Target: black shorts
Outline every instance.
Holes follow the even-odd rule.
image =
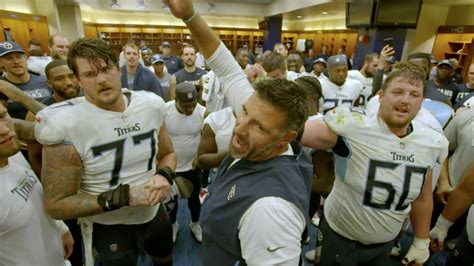
[[[144,224],[136,225],[111,225],[93,224],[93,246],[97,252],[102,265],[136,265],[138,257],[146,253],[154,257],[161,258],[165,258],[171,255],[173,247],[172,230],[171,223],[168,215],[161,204],[155,217],[150,221]]]

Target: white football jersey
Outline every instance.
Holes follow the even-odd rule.
[[[204,125],[207,123],[214,133],[217,147],[219,153],[222,152],[228,151],[236,121],[236,118],[231,107],[226,107],[226,108],[210,114],[206,117],[204,121]]]
[[[412,122],[413,131],[405,137],[401,138],[392,133],[382,119],[375,115],[366,116],[362,109],[350,107],[341,107],[328,112],[324,118],[329,127],[342,138],[347,148],[347,156],[341,155],[337,148],[333,149],[336,160],[335,165],[336,177],[333,188],[325,203],[325,216],[332,229],[342,236],[366,244],[382,243],[393,240],[400,231],[404,220],[411,209],[410,205],[421,193],[427,174],[436,164],[444,161],[448,151],[448,141],[442,134],[416,121]]]
[[[167,111],[165,119],[166,128],[173,144],[177,159],[176,172],[185,172],[192,169],[192,161],[196,158],[201,136],[201,130],[204,119],[205,107],[204,107],[198,103],[195,108],[192,114],[188,116],[178,112],[175,101],[166,102],[166,109]]]
[[[320,107],[320,113],[324,113],[328,110],[338,106],[352,106],[355,101],[361,93],[363,88],[362,84],[358,81],[350,79],[346,79],[345,83],[341,86],[338,86],[328,79],[321,79],[320,81],[322,89],[324,99],[324,103]]]
[[[38,141],[44,145],[59,143],[71,143],[80,155],[84,169],[84,173],[81,179],[80,193],[95,195],[114,188],[121,183],[133,185],[144,185],[155,174],[159,131],[163,123],[166,111],[164,101],[153,93],[142,91],[128,91],[123,93],[130,96],[130,103],[123,112],[115,112],[101,109],[87,101],[84,97],[77,98],[55,104],[50,106],[38,113],[36,120],[35,131]],[[150,221],[156,213],[158,206],[140,206],[136,207],[126,207],[113,211],[89,217],[94,222],[104,224],[139,224]]]
[[[359,107],[364,108],[366,107],[368,101],[371,94],[372,94],[373,82],[373,78],[371,77],[367,77],[363,76],[361,72],[358,70],[349,70],[348,73],[348,78],[359,81],[363,86],[362,92],[361,92],[359,100]]]

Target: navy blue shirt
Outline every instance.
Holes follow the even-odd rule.
[[[25,83],[14,83],[3,77],[1,79],[6,81],[14,85],[36,100],[41,102],[44,99],[52,95],[52,90],[48,86],[47,79],[42,76],[30,73],[30,80]],[[12,101],[8,103],[8,111],[11,117],[19,119],[25,119],[26,115],[27,115],[28,111],[24,106],[17,102]]]
[[[172,55],[168,57],[166,57],[163,55],[161,55],[165,61],[165,65],[169,74],[171,74],[171,75],[184,68],[184,65],[182,61],[179,57]]]

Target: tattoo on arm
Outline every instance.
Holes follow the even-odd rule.
[[[101,213],[102,209],[97,202],[97,196],[93,196],[85,193],[78,193],[80,186],[83,173],[83,165],[79,154],[75,149],[73,145],[62,144],[47,146],[43,146],[43,156],[42,179],[44,190],[44,198],[46,209],[53,219],[68,219],[89,216]]]

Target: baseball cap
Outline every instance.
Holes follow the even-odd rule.
[[[451,62],[447,59],[442,59],[444,60],[439,61],[437,65],[438,67],[442,65],[447,65],[453,69],[454,69],[454,68]]]
[[[151,60],[152,65],[153,64],[157,64],[156,63],[160,62],[164,63],[165,61],[163,57],[161,55],[157,54],[153,56]]]
[[[176,99],[183,102],[188,102],[192,101],[197,100],[198,96],[198,93],[195,86],[194,85],[189,83],[184,82],[179,84],[176,87]]]
[[[323,63],[325,66],[327,64],[325,59],[323,58],[318,58],[313,61],[314,64],[319,63]]]
[[[335,55],[328,58],[327,63],[328,68],[330,68],[340,66],[347,66],[347,58],[343,55]]]
[[[0,44],[0,57],[10,53],[15,52],[25,53],[25,51],[15,42],[10,41],[6,41],[1,43]]]
[[[161,45],[161,47],[171,47],[171,43],[167,41],[164,41]]]

